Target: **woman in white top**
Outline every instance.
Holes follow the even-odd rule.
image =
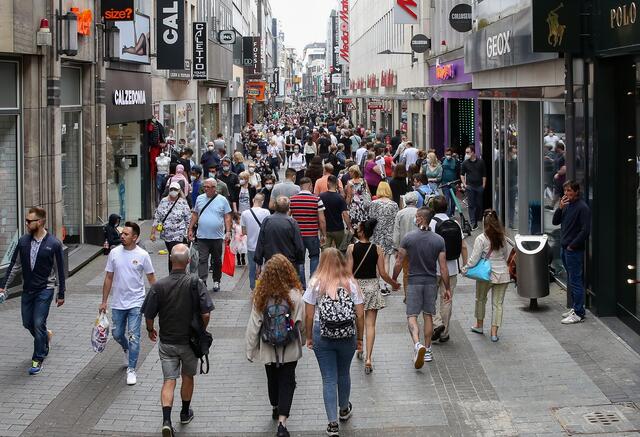
[[[256,163],[252,161],[248,163],[248,171],[250,176],[249,181],[250,186],[254,188],[259,191],[262,187],[262,180],[261,176],[256,170]]]
[[[315,353],[322,376],[324,405],[329,422],[326,432],[328,436],[338,437],[339,433],[338,420],[338,407],[340,420],[344,421],[350,418],[353,408],[349,400],[351,387],[350,368],[355,351],[362,351],[362,344],[364,325],[364,312],[363,297],[343,255],[336,248],[329,248],[324,250],[318,267],[311,279],[302,299],[306,302],[305,331],[307,335],[306,346]]]
[[[306,162],[310,162],[317,153],[317,145],[314,143],[311,135],[309,135],[305,141],[303,153],[304,153]]]
[[[291,168],[296,171],[296,185],[299,181],[303,176],[306,168],[306,160],[304,155],[300,151],[300,146],[296,143],[293,148],[293,152],[289,158],[288,164],[288,168]]]
[[[497,329],[501,326],[503,313],[503,302],[510,279],[507,262],[510,252],[510,247],[505,238],[504,228],[498,218],[496,211],[488,209],[483,213],[484,232],[476,238],[472,253],[467,263],[462,269],[463,274],[478,263],[481,258],[488,258],[491,263],[491,270],[490,281],[476,281],[476,295],[475,312],[476,324],[471,327],[471,331],[483,335],[483,324],[488,291],[492,290],[492,305],[493,311],[492,315],[491,340],[496,343],[499,339]]]

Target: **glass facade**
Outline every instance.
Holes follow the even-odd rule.
[[[160,106],[161,110],[160,118],[165,129],[166,135],[171,137],[178,143],[183,143],[193,149],[196,154],[199,147],[197,133],[197,105],[195,101],[180,102],[162,102]]]
[[[493,180],[492,179],[493,207],[511,234],[515,234],[518,229],[519,208],[518,203],[518,161],[517,157],[518,145],[518,101],[504,100],[506,101],[494,101],[492,105],[492,136],[493,140],[491,161]],[[488,160],[485,156],[485,164],[489,165]]]
[[[141,159],[140,152],[142,147],[143,137],[141,123],[137,122],[117,124],[107,126],[107,177],[108,199],[108,214],[117,213],[125,220],[139,220],[142,216],[142,186]]]
[[[218,104],[204,104],[200,106],[201,125],[202,135],[206,142],[213,141],[216,139],[218,133],[222,133],[220,121],[220,110]]]

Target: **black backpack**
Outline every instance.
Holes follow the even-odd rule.
[[[298,330],[292,317],[289,306],[285,300],[279,303],[269,302],[263,312],[263,319],[260,331],[261,338],[263,342],[276,348],[283,347],[282,354],[284,360],[284,351],[287,345],[298,339]],[[280,363],[276,349],[276,366],[278,367]]]
[[[462,249],[462,238],[461,229],[457,222],[451,218],[444,220],[435,217],[432,219],[436,221],[435,231],[438,235],[442,236],[445,242],[446,256],[446,260],[456,260],[460,257]]]

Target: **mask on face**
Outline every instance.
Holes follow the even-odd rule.
[[[259,153],[257,155],[256,153],[256,158],[259,159],[263,156]]]
[[[265,188],[268,190],[271,190],[273,188],[273,184],[265,184]]]
[[[297,148],[295,148],[294,151],[294,153],[297,153],[295,154],[299,153],[299,149]]]
[[[230,167],[228,166],[224,166],[222,167],[223,171],[224,172],[228,172],[230,171]]]
[[[469,160],[471,158],[471,154],[465,154],[465,160]]]
[[[417,217],[414,217],[413,222],[416,227],[419,227],[417,219]]]
[[[451,155],[447,155],[446,154],[445,159],[448,160],[452,159],[452,156]]]
[[[172,197],[170,198],[174,199],[178,196],[178,192],[173,190],[169,192],[169,197]]]
[[[208,149],[209,152],[213,152],[214,150],[214,146],[209,146]]]
[[[517,158],[517,154],[514,154],[512,158],[514,160],[518,159]]]
[[[192,182],[196,180],[196,177],[195,176],[191,176],[190,178]]]
[[[240,179],[239,184],[242,186],[246,185],[247,180],[246,182],[246,180],[241,180]]]
[[[255,167],[249,167],[249,171],[250,173],[254,173],[255,171]]]

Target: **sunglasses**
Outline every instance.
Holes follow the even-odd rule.
[[[25,219],[25,221],[27,224],[31,224],[33,222],[37,222],[41,220],[42,219],[35,219],[31,220],[29,219]]]

